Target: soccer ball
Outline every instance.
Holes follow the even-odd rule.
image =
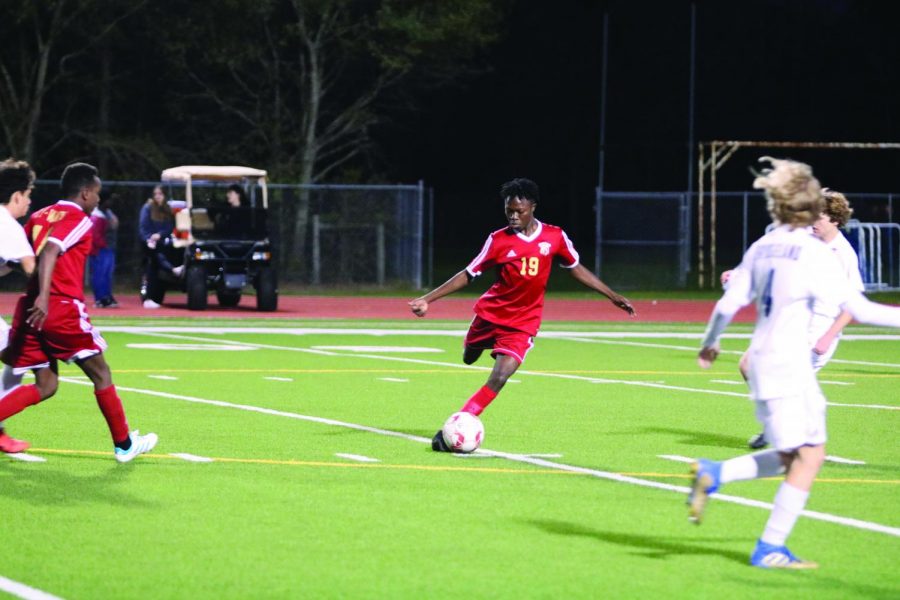
[[[445,442],[453,451],[463,453],[470,453],[479,448],[484,438],[484,426],[478,417],[468,412],[458,412],[451,415],[443,425],[442,434]]]

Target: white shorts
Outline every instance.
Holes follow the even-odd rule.
[[[4,320],[0,317],[0,350],[4,349],[7,345],[10,328]]]
[[[827,441],[826,426],[826,398],[816,386],[796,395],[766,400],[756,400],[756,418],[763,425],[766,438],[776,450],[788,452],[805,445],[823,445]]]

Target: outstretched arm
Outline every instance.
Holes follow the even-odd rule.
[[[408,303],[412,311],[416,316],[425,317],[430,303],[455,292],[466,286],[472,278],[466,270],[462,270],[437,288],[420,297],[413,300]]]
[[[605,296],[617,307],[627,312],[632,316],[635,316],[635,310],[627,299],[614,291],[593,274],[593,273],[580,263],[570,270],[571,275],[578,281],[587,287],[592,289]]]

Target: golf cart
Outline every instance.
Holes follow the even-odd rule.
[[[157,249],[175,266],[183,265],[180,278],[168,270],[158,269],[142,288],[142,296],[160,304],[168,288],[186,291],[188,309],[203,310],[207,307],[208,291],[215,291],[220,306],[231,307],[238,305],[244,289],[252,285],[256,291],[256,306],[259,311],[275,311],[278,300],[277,280],[266,224],[268,205],[266,171],[242,166],[182,166],[164,170],[160,180],[172,190],[169,197],[174,199],[183,188],[183,200],[170,201],[175,220],[173,235]],[[238,190],[242,201],[238,207],[224,201],[226,189]]]

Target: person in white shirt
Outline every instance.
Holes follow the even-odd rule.
[[[845,196],[838,192],[823,187],[822,192],[826,208],[812,226],[812,233],[824,242],[834,253],[840,265],[841,272],[845,274],[853,288],[861,292],[865,289],[860,272],[858,256],[840,230],[849,220],[853,212]],[[836,351],[842,330],[852,321],[852,316],[848,311],[816,301],[813,306],[813,317],[810,323],[809,338],[813,368],[817,372],[827,364]],[[749,447],[753,449],[761,449],[769,445],[763,431],[749,439]],[[748,353],[742,356],[739,366],[740,372],[746,381],[748,377]],[[733,271],[725,271],[721,277],[723,288],[727,286]]]
[[[7,275],[15,265],[29,276],[34,272],[35,264],[34,254],[23,229],[17,220],[23,217],[27,214],[31,201],[30,197],[35,178],[35,173],[26,162],[10,159],[0,162],[0,276]],[[7,453],[18,453],[30,448],[30,443],[9,437],[0,421],[0,451]],[[6,392],[20,385],[22,376],[14,374],[11,367],[4,365],[0,385],[0,397],[4,396]],[[0,318],[0,351],[6,347],[9,327],[4,320]]]
[[[765,568],[815,568],[817,564],[797,558],[786,548],[786,540],[806,504],[812,484],[824,460],[826,436],[825,413],[826,402],[818,384],[810,356],[809,333],[814,301],[846,310],[859,322],[900,328],[900,308],[872,303],[850,284],[833,251],[806,230],[826,208],[821,189],[808,164],[763,157],[773,165],[754,180],[754,187],[764,189],[776,228],[755,242],[747,251],[740,266],[733,272],[728,288],[713,310],[698,358],[700,366],[708,369],[719,354],[718,339],[737,310],[755,300],[758,316],[748,354],[748,382],[758,418],[773,449],[718,462],[701,458],[691,466],[695,476],[688,499],[690,519],[699,524],[710,495],[725,483],[786,474],[776,495],[770,518],[749,559],[752,565]]]

